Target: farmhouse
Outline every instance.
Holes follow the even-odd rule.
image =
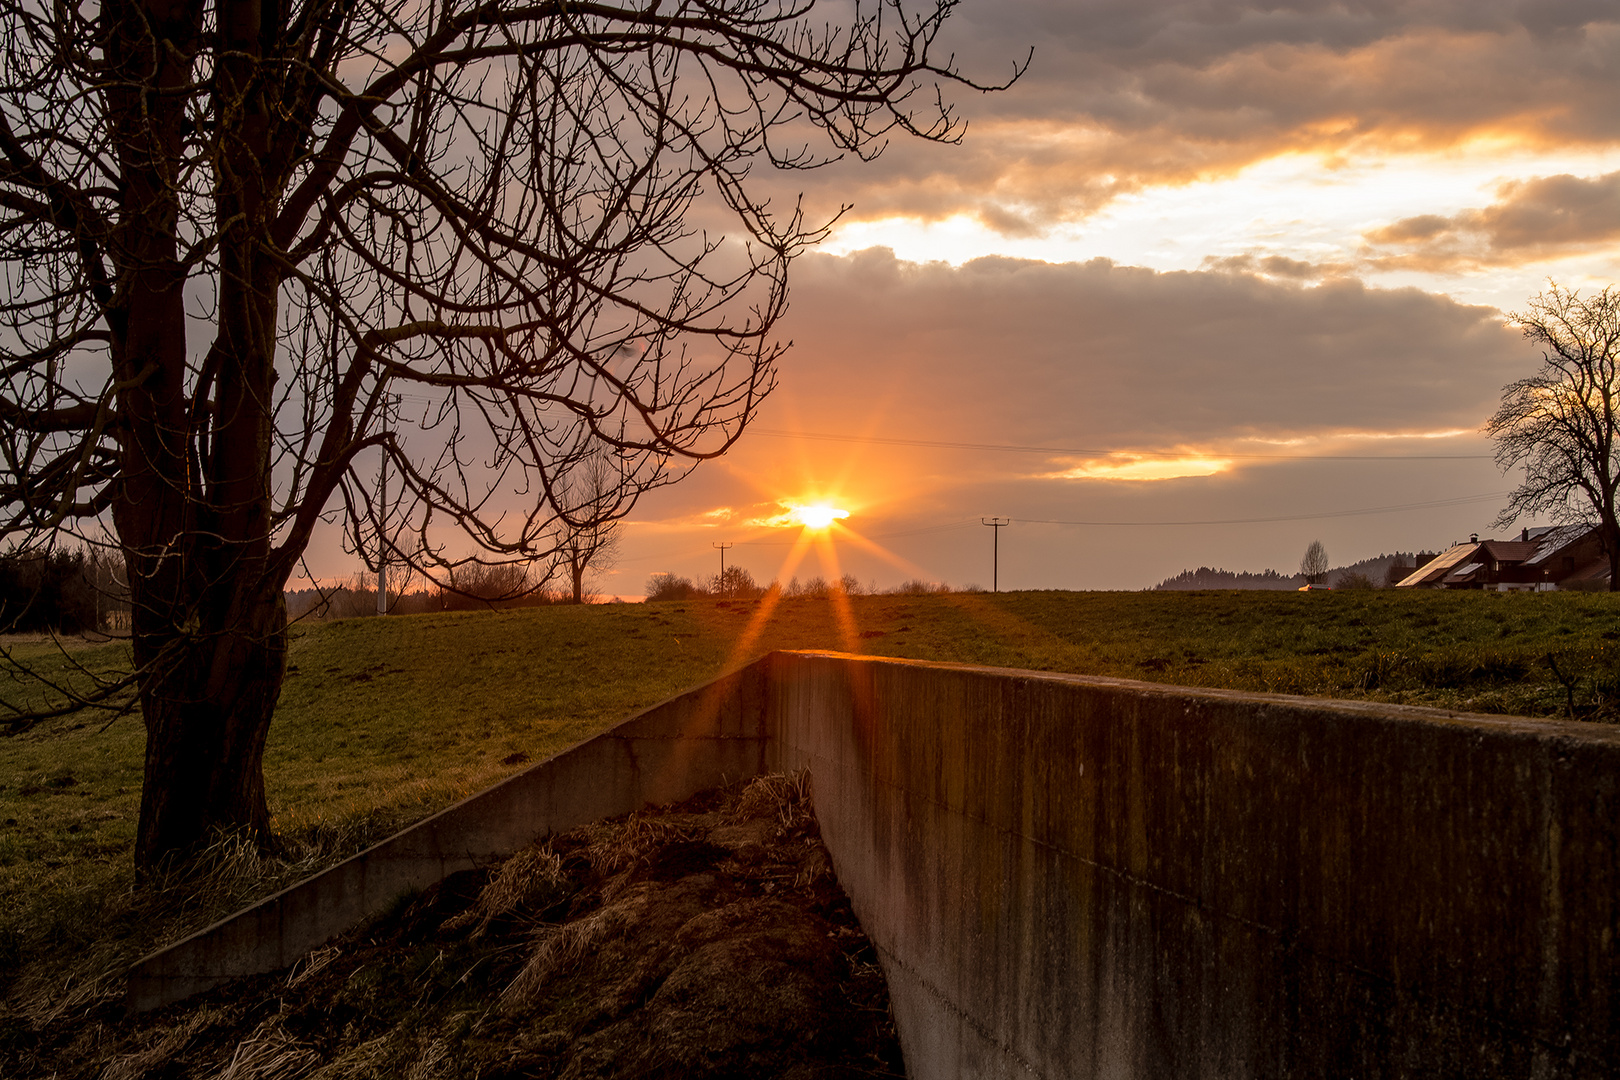
[[[1476,589],[1502,591],[1545,591],[1585,587],[1601,587],[1608,581],[1609,571],[1597,530],[1583,525],[1525,528],[1517,540],[1481,540],[1475,535],[1467,542],[1455,544],[1397,583],[1396,587],[1413,588]]]

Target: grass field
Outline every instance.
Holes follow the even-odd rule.
[[[85,1001],[98,995],[95,976],[251,897],[345,854],[681,690],[773,648],[827,648],[881,655],[1138,678],[1194,685],[1363,698],[1482,711],[1611,720],[1620,701],[1620,599],[1604,594],[1480,594],[1371,590],[1330,593],[1232,592],[957,594],[759,602],[696,601],[362,619],[296,627],[282,700],[270,737],[265,770],[275,828],[287,846],[285,859],[265,861],[237,851],[224,887],[189,898],[189,907],[133,887],[129,861],[138,809],[143,733],[138,719],[80,716],[0,740],[0,986],[42,986],[43,970],[75,981]],[[50,642],[13,643],[15,659],[67,679],[74,664],[93,670],[115,669],[125,655],[119,643],[71,646],[71,661]],[[9,669],[8,700],[36,691]]]

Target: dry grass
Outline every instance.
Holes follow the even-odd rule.
[[[278,857],[269,856],[238,837],[224,835],[183,872],[160,876],[140,885],[132,882],[120,890],[84,897],[75,917],[89,920],[86,936],[70,949],[62,949],[49,964],[36,963],[23,968],[7,994],[7,1011],[38,1029],[122,1000],[125,992],[125,971],[137,959],[270,893],[311,875],[329,860],[329,850],[319,845],[295,845]],[[38,913],[46,924],[23,928],[41,936],[52,933],[65,912],[42,908]]]
[[[591,842],[582,851],[592,873],[605,879],[644,864],[659,849],[703,835],[718,821],[766,821],[774,824],[778,833],[790,832],[813,823],[808,772],[803,770],[789,774],[769,774],[754,778],[739,790],[732,789],[717,812],[696,817],[671,816],[660,812],[637,813],[587,827]],[[653,894],[636,885],[621,894],[607,896],[602,907],[586,917],[536,928],[533,948],[521,971],[500,995],[499,1010],[507,1015],[529,1009],[551,981],[639,923]],[[564,879],[563,862],[547,842],[513,856],[486,887],[467,914],[446,924],[468,925],[472,911],[480,912],[485,926],[496,913],[511,912],[541,890],[553,888]],[[812,883],[818,873],[798,874],[800,886]]]
[[[692,835],[691,825],[677,821],[671,821],[657,815],[633,814],[625,819],[593,829],[593,841],[586,853],[587,858],[598,874],[609,875],[636,865],[644,860],[650,852],[666,844],[686,839]]]
[[[808,810],[809,786],[803,776],[766,778],[699,796],[679,806],[580,827],[516,854],[498,867],[452,875],[275,976],[250,978],[200,1000],[130,1017],[105,998],[75,1013],[59,1011],[35,1031],[35,1045],[0,1043],[0,1075],[41,1079],[72,1076],[135,1080],[178,1075],[223,1080],[436,1080],[475,1075],[622,1075],[650,1079],[682,1074],[669,1061],[704,1064],[717,1053],[737,1067],[715,1075],[798,1075],[789,1066],[839,1053],[859,1067],[829,1075],[893,1075],[898,1056],[871,953],[834,881],[822,880],[825,863]],[[198,878],[169,883],[191,891],[194,904],[211,904],[286,868],[282,862],[221,843]]]
[[[562,860],[546,843],[518,853],[503,864],[494,879],[483,889],[474,905],[445,923],[443,929],[450,932],[457,932],[471,926],[474,939],[481,937],[493,921],[525,907],[534,905],[545,896],[556,894],[567,882]]]
[[[645,892],[633,894],[598,910],[587,917],[541,929],[528,959],[516,977],[500,994],[497,1005],[500,1012],[510,1015],[529,1010],[559,974],[569,971],[608,942],[620,937],[633,926],[651,900]]]
[[[213,1080],[295,1080],[310,1075],[321,1063],[321,1058],[313,1049],[287,1033],[279,1015],[265,1020],[247,1039],[239,1043],[229,1062]]]
[[[773,816],[782,829],[792,830],[813,817],[811,782],[807,769],[794,772],[767,774],[755,778],[747,784],[737,802],[735,816],[742,820]]]
[[[178,1025],[166,1031],[158,1031],[148,1045],[133,1052],[115,1057],[101,1073],[100,1080],[141,1080],[154,1069],[172,1060],[183,1051],[198,1033],[212,1024],[219,1016],[218,1010],[203,1008],[194,1013]]]
[[[395,1049],[391,1044],[395,1041],[393,1034],[388,1033],[343,1050],[335,1059],[311,1073],[306,1074],[310,1080],[344,1080],[390,1076],[389,1060],[396,1056]]]

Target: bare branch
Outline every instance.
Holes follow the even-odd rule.
[[[1620,293],[1611,286],[1588,298],[1552,283],[1547,292],[1532,298],[1527,311],[1510,314],[1511,323],[1542,350],[1542,365],[1537,374],[1505,386],[1501,404],[1483,429],[1496,445],[1496,463],[1505,471],[1522,467],[1525,477],[1495,521],[1503,528],[1521,518],[1545,515],[1558,523],[1584,523],[1597,528],[1611,560],[1611,588],[1620,588],[1620,521],[1616,515],[1616,496],[1620,491],[1620,455],[1616,455],[1620,427]]]

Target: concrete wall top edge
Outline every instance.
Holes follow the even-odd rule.
[[[1000,680],[1009,679],[1120,691],[1136,696],[1186,699],[1190,702],[1250,703],[1400,723],[1443,724],[1477,728],[1495,734],[1521,734],[1543,739],[1563,737],[1585,742],[1620,746],[1620,725],[1572,721],[1344,699],[1188,686],[1111,677],[844,653],[831,650],[779,650],[770,656],[806,660],[822,659],[873,666],[949,671],[966,676]]]
[[[763,658],[657,702],[607,730],[585,738],[414,823],[359,852],[188,935],[153,951],[132,966],[131,973],[163,973],[163,958],[218,937],[232,926],[257,918],[275,920],[275,914],[291,897],[320,888],[321,882],[339,882],[367,863],[386,861],[395,851],[408,860],[421,860],[425,853],[408,849],[415,838],[431,837],[444,826],[452,835],[463,821],[478,814],[480,802],[498,805],[500,800],[529,785],[545,782],[545,774],[560,761],[587,751],[591,744],[677,741],[698,738],[721,742],[765,739],[766,731],[692,732],[688,717],[725,706],[721,692],[751,679],[764,682]],[[475,862],[495,856],[470,848],[433,853],[452,860]]]

